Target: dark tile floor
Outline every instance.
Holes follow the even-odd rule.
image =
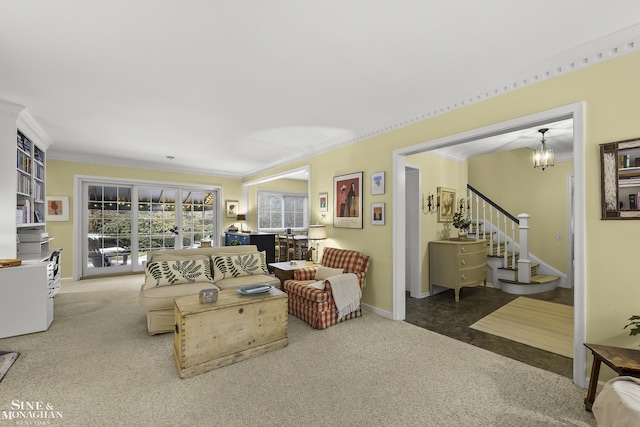
[[[482,287],[463,288],[460,293],[460,301],[456,304],[453,290],[448,290],[430,297],[419,299],[411,298],[407,292],[406,305],[406,322],[485,349],[490,351],[569,378],[573,378],[573,359],[562,356],[482,332],[470,329],[469,326],[485,316],[518,297],[518,295],[511,295],[494,288]],[[573,306],[573,289],[558,288],[544,293],[523,296],[569,305]]]

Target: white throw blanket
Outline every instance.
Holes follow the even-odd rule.
[[[327,278],[326,281],[330,283],[333,297],[335,302],[338,318],[341,319],[346,315],[356,310],[360,307],[361,290],[359,286],[359,281],[357,275],[353,273],[346,273]]]
[[[593,405],[592,410],[598,426],[609,427],[637,426],[640,419],[640,379],[627,376],[621,376],[612,379],[607,382],[597,396]]]

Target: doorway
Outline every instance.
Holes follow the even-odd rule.
[[[393,230],[394,234],[393,273],[393,320],[404,320],[406,313],[405,292],[406,270],[406,250],[402,241],[405,237],[408,225],[406,221],[406,156],[420,153],[434,149],[451,146],[470,141],[564,119],[573,119],[574,174],[575,184],[573,195],[574,225],[573,251],[575,259],[573,279],[574,283],[574,335],[573,378],[575,384],[581,387],[586,387],[586,352],[582,345],[585,338],[585,275],[586,253],[584,244],[585,232],[585,213],[584,108],[583,103],[577,103],[551,110],[430,141],[393,151]]]

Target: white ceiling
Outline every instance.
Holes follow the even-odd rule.
[[[334,147],[376,135],[523,86],[637,49],[637,44],[623,43],[640,35],[640,3],[636,0],[542,0],[526,3],[509,0],[439,2],[420,0],[273,0],[269,1],[127,0],[94,1],[78,0],[0,0],[0,99],[26,106],[51,137],[50,158],[97,162],[107,164],[162,167],[241,177]]]

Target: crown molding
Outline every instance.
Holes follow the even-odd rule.
[[[370,138],[432,118],[526,87],[594,65],[637,51],[640,46],[640,23],[620,31],[584,44],[542,61],[529,67],[527,71],[514,73],[514,77],[498,82],[490,82],[486,84],[452,96],[433,104],[408,113],[402,118],[386,126],[369,131],[355,137],[347,143],[351,143]]]
[[[209,170],[174,166],[153,162],[143,162],[136,160],[105,156],[99,156],[50,150],[47,154],[47,160],[54,160],[94,164],[106,166],[153,170],[165,172],[180,173],[195,175],[212,176],[236,179],[241,179],[243,175]]]
[[[43,149],[46,151],[53,142],[52,139],[27,108],[24,108],[19,114],[17,120],[17,127],[28,137]]]

